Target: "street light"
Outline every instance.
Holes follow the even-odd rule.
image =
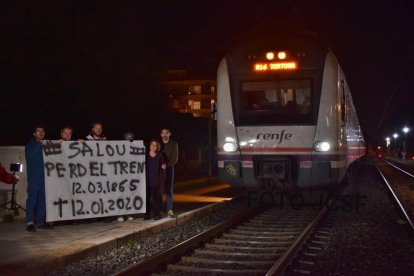
[[[395,133],[393,134],[394,142],[394,157],[398,157],[397,145],[396,141],[399,136],[397,133]]]
[[[390,137],[387,137],[385,138],[386,142],[387,152],[387,156],[390,156],[390,139],[391,141]]]
[[[403,146],[402,159],[405,160],[406,160],[406,139],[407,133],[408,133],[410,129],[407,127],[405,127],[402,129],[404,133],[404,136]]]

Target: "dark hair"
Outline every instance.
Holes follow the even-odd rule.
[[[127,140],[134,140],[134,133],[132,132],[126,132],[124,135],[124,139]],[[128,138],[129,137],[131,138]]]
[[[149,145],[148,150],[150,150],[150,145],[151,147],[152,142],[155,142],[157,146],[157,152],[160,152],[161,148],[161,144],[160,144],[159,140],[155,139],[151,139],[148,145]]]
[[[67,126],[63,126],[60,131],[62,132],[64,129],[68,129],[72,130],[73,133],[73,127],[66,125]]]
[[[99,125],[103,126],[103,123],[100,121],[93,121],[91,127],[92,128],[99,124]]]
[[[165,130],[166,130],[171,133],[171,129],[169,128],[165,127],[160,129],[162,130],[160,131]]]
[[[41,128],[44,130],[45,130],[45,127],[43,125],[37,124],[39,125],[35,125],[34,129],[33,127],[33,132],[36,132],[36,129]]]

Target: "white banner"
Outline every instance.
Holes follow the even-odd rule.
[[[143,141],[95,141],[73,142],[46,141],[43,146],[46,202],[46,221],[55,221],[124,215],[124,214],[145,213],[146,209],[145,148]]]

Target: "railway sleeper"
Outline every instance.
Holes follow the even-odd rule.
[[[314,258],[318,256],[318,254],[307,251],[302,254],[306,257]]]
[[[257,236],[257,235],[269,237],[280,237],[287,238],[291,237],[292,238],[296,237],[299,233],[299,232],[286,233],[288,232],[279,233],[270,231],[250,231],[235,229],[231,229],[230,232],[230,234],[235,234],[249,236]]]
[[[311,220],[315,215],[313,214],[311,215],[301,216],[287,217],[283,217],[265,216],[261,215],[252,219],[252,220],[263,221],[267,221],[272,222],[279,221],[290,222],[288,221],[307,220]]]
[[[260,216],[280,218],[287,218],[306,217],[310,217],[316,214],[312,211],[302,211],[304,212],[296,211],[289,210],[283,213],[282,214],[279,210],[279,213],[275,212],[265,212],[259,215]]]
[[[218,251],[203,249],[196,249],[194,252],[193,256],[196,257],[203,257],[203,258],[207,257],[213,259],[222,258],[238,260],[275,260],[281,256],[282,252],[275,254],[268,254],[256,253],[248,252],[244,253],[236,252],[228,252]]]
[[[189,273],[193,273],[199,275],[224,275],[222,274],[231,275],[264,275],[266,274],[268,270],[266,269],[243,270],[236,270],[238,269],[230,270],[205,268],[197,267],[193,267],[178,265],[168,265],[168,270],[165,274],[171,274],[168,272],[180,272],[185,273],[186,276]]]
[[[312,239],[307,242],[313,246],[322,247],[324,246],[326,242],[322,241],[319,241],[317,240]]]
[[[293,267],[296,269],[311,271],[312,270],[314,266],[314,262],[310,261],[306,261],[301,259],[296,261],[295,260]]]
[[[306,248],[308,252],[318,254],[322,251],[322,248],[320,247],[315,246],[311,246],[307,245]]]
[[[315,212],[311,210],[301,209],[294,210],[289,208],[284,209],[278,208],[274,207],[276,208],[267,209],[261,214],[280,214],[289,215],[296,214],[294,215],[303,214],[311,214]]]
[[[318,230],[316,233],[320,235],[330,236],[331,234],[331,232],[322,230]]]
[[[300,227],[294,228],[283,228],[279,227],[275,228],[269,227],[262,227],[260,228],[242,225],[238,226],[237,226],[236,230],[248,231],[255,232],[278,232],[278,234],[285,234],[289,235],[290,234],[297,235],[303,231],[303,228],[298,228]]]
[[[297,274],[295,275],[310,275],[311,273],[312,272],[308,270],[298,269],[293,269],[292,272],[296,274],[293,274],[293,275]],[[290,273],[289,275],[291,275]]]
[[[232,246],[226,245],[210,244],[206,244],[205,243],[204,248],[218,251],[233,252],[238,253],[236,252],[247,253],[261,253],[274,254],[283,253],[287,250],[287,246],[267,247],[248,247]]]
[[[329,239],[329,236],[322,235],[316,234],[312,237],[319,240],[325,240]]]
[[[305,220],[295,221],[281,221],[275,222],[255,220],[250,220],[246,222],[245,221],[244,225],[257,225],[261,227],[264,226],[275,227],[279,227],[281,228],[287,225],[288,225],[291,227],[300,227],[309,223],[309,220],[303,221]]]
[[[268,225],[268,224],[272,225],[281,226],[287,224],[302,224],[310,221],[314,217],[310,217],[305,219],[304,218],[300,218],[284,219],[283,218],[275,220],[266,220],[258,218],[254,218],[249,220],[247,223],[255,224],[264,224]]]
[[[283,241],[287,241],[292,240],[295,238],[291,236],[280,236],[282,237],[274,236],[262,236],[244,235],[228,233],[223,233],[222,235],[222,239],[223,238],[234,240],[242,240],[261,241],[265,242],[267,241],[272,242]]]
[[[280,241],[274,242],[276,241],[270,242],[255,241],[237,240],[232,240],[219,238],[215,238],[217,239],[214,239],[214,243],[218,244],[227,245],[234,245],[243,246],[243,245],[255,247],[267,247],[284,246],[288,246],[292,243],[289,241]]]
[[[210,268],[233,269],[264,269],[272,267],[275,261],[256,261],[234,260],[221,260],[204,258],[188,257],[182,257],[179,264],[184,265],[196,266],[206,268]]]
[[[302,223],[293,224],[277,225],[255,224],[257,223],[247,223],[243,224],[243,226],[261,229],[270,229],[273,231],[283,231],[283,229],[286,229],[286,231],[298,230],[301,231],[304,229],[307,224],[302,222]]]

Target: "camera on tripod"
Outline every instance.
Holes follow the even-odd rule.
[[[10,165],[10,171],[14,173],[18,172],[22,172],[23,170],[23,164],[17,163],[13,163],[11,164]]]
[[[15,212],[15,214],[18,214],[18,210],[21,209],[24,211],[26,211],[25,209],[16,202],[16,193],[15,186],[16,182],[15,180],[12,184],[12,196],[11,200],[1,205],[0,207],[5,207],[7,210],[11,210]],[[14,176],[15,178],[20,179],[16,175],[17,172],[22,172],[23,170],[23,165],[19,163],[14,163],[10,164],[10,170]],[[10,207],[6,207],[9,205],[10,203]]]

